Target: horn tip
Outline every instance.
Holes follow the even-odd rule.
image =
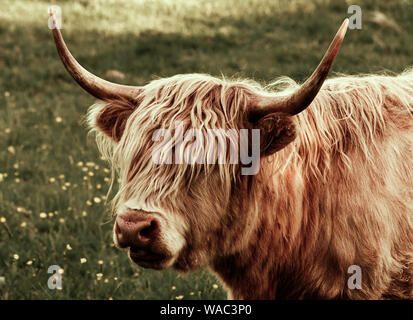
[[[52,24],[52,28],[51,28],[54,34],[59,28],[56,20],[56,16],[55,13],[53,9],[53,7],[49,7],[48,9],[49,13],[49,15],[52,21],[51,20]]]
[[[348,28],[349,20],[349,18],[346,18],[343,22],[340,28],[339,32],[343,34],[343,36],[346,32]]]

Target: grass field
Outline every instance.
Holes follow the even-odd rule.
[[[87,136],[87,131],[82,121],[87,109],[95,100],[84,93],[66,73],[57,55],[47,24],[49,4],[57,4],[62,8],[63,34],[71,51],[84,66],[101,76],[107,75],[109,80],[132,84],[143,84],[152,79],[183,73],[198,72],[239,77],[246,77],[265,82],[285,74],[299,81],[308,76],[319,61],[342,20],[349,15],[346,10],[353,1],[269,0],[169,0],[136,1],[124,0],[38,1],[0,0],[0,292],[0,299],[222,299],[227,295],[216,278],[205,269],[182,275],[170,270],[160,272],[143,269],[131,264],[126,254],[113,247],[111,232],[113,224],[105,201],[110,175],[107,163],[100,158],[92,136]],[[383,71],[399,72],[413,64],[413,0],[360,0],[355,3],[363,9],[363,30],[349,30],[333,69],[337,73],[369,73]],[[49,265],[59,265],[63,270],[63,290],[50,290],[47,286]],[[110,75],[109,70],[118,70],[121,76]]]

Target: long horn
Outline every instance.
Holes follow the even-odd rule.
[[[345,19],[330,45],[322,60],[314,72],[295,92],[287,96],[259,96],[254,103],[254,107],[251,112],[250,118],[258,119],[268,114],[276,112],[283,112],[288,114],[295,115],[301,112],[308,107],[316,96],[323,84],[326,78],[338,52],[347,30],[349,20]]]
[[[54,14],[52,10],[50,10],[50,15],[53,20],[53,27],[52,32],[58,53],[66,69],[82,88],[95,97],[102,100],[107,100],[121,97],[129,100],[134,101],[141,90],[140,87],[116,84],[97,77],[82,67],[76,60],[69,51],[63,39],[60,31],[57,26]]]

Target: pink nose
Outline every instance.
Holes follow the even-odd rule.
[[[158,231],[159,226],[157,221],[152,218],[142,216],[135,213],[128,213],[117,216],[115,227],[115,232],[119,246],[123,248],[130,247],[143,247],[149,244],[153,239]]]

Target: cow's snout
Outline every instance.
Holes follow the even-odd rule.
[[[156,236],[158,232],[159,224],[154,218],[147,217],[134,213],[128,213],[117,216],[115,227],[115,232],[117,240],[119,247],[123,248],[132,247],[138,247],[142,248],[148,245],[153,241]]]

